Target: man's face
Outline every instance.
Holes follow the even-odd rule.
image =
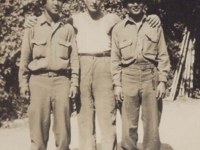
[[[84,0],[85,2],[85,4],[87,8],[90,12],[97,12],[100,8],[100,6],[103,0]]]
[[[129,14],[134,15],[138,15],[143,14],[143,11],[146,6],[147,5],[145,5],[143,0],[129,0],[127,3],[127,9],[129,12]]]
[[[57,15],[61,12],[63,3],[63,0],[47,0],[46,3],[45,7],[47,11],[51,13],[52,14]]]

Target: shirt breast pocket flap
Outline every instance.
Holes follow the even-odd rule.
[[[127,60],[133,57],[132,54],[131,46],[133,42],[132,41],[131,39],[127,39],[129,40],[122,41],[119,45],[122,56],[124,60]]]
[[[156,55],[157,55],[157,47],[158,41],[159,39],[157,34],[155,33],[148,33],[147,35],[146,33],[143,41],[143,51],[145,54]]]
[[[157,34],[147,33],[149,34],[145,34],[145,35],[147,39],[148,40],[154,43],[158,43],[158,35]]]
[[[62,39],[61,38],[58,42],[58,45],[59,57],[63,59],[68,59],[70,54],[70,49],[71,43]]]
[[[40,45],[46,45],[47,41],[46,39],[38,39],[40,40],[33,39],[32,42],[32,44],[39,46]]]
[[[132,40],[130,39],[128,40],[126,40],[120,43],[119,45],[120,49],[122,49],[127,47],[131,45],[132,44]]]
[[[33,57],[36,58],[37,57],[38,58],[42,57],[46,57],[46,51],[47,47],[46,49],[47,40],[45,39],[33,39],[31,42],[33,46]]]

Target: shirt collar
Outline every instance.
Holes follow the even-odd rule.
[[[38,16],[38,20],[40,24],[41,25],[42,25],[46,23],[51,24],[47,19],[44,13],[39,17]],[[59,21],[56,23],[62,24],[60,25],[64,25],[64,23],[59,17]]]
[[[136,24],[134,20],[133,20],[127,15],[124,21],[124,26],[125,26],[130,23],[132,24]],[[142,19],[142,25],[146,20],[147,16],[145,14],[144,17]]]

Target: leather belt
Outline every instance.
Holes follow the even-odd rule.
[[[128,67],[132,69],[137,69],[142,70],[151,69],[155,68],[155,65],[153,64],[134,64],[134,63],[128,66]]]
[[[104,52],[100,53],[80,53],[77,55],[82,56],[87,56],[100,57],[110,57],[111,55],[111,53],[109,52]]]
[[[37,75],[45,77],[50,77],[48,78],[54,77],[63,76],[67,76],[68,75],[68,71],[61,71],[55,72],[57,71],[50,71],[44,72],[40,71],[42,72],[36,71],[38,72],[34,72],[31,74],[36,75]]]

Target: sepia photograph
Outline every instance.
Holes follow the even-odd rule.
[[[200,0],[194,0],[0,0],[0,150],[200,150],[200,18]]]

